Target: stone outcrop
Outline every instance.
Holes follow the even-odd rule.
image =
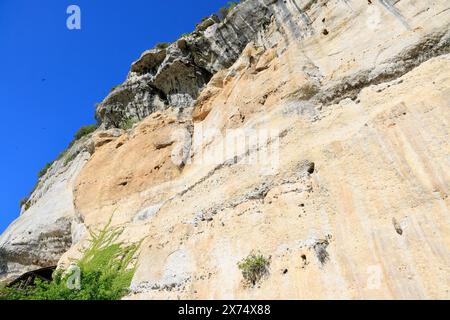
[[[123,227],[122,242],[142,241],[137,270],[127,299],[181,298],[202,299],[222,298],[321,299],[330,298],[449,299],[450,237],[449,221],[450,155],[450,7],[447,1],[422,2],[402,0],[356,1],[247,0],[234,8],[222,22],[213,16],[200,23],[195,31],[165,48],[148,50],[132,66],[128,78],[99,105],[96,115],[102,127],[92,136],[92,156],[87,156],[79,170],[70,174],[70,194],[74,211],[87,229],[97,229],[109,222]],[[245,286],[237,263],[253,251],[259,251],[270,260],[269,274],[254,287]],[[78,255],[88,239],[83,233],[58,262],[63,269]],[[127,130],[117,129],[130,120],[140,121]],[[9,234],[23,233],[10,227]],[[23,215],[16,224],[26,224]],[[56,176],[50,171],[46,180]]]
[[[271,15],[266,4],[275,1],[250,1],[242,4],[238,10],[234,10],[222,22],[215,16],[206,19],[198,25],[195,31],[164,48],[157,48],[146,51],[132,66],[126,81],[121,85],[116,87],[97,108],[96,117],[105,128],[120,127],[128,120],[141,120],[155,111],[162,111],[170,106],[180,109],[190,108],[202,89],[209,81],[212,75],[218,71],[229,67],[237,60],[247,43],[261,36],[265,26],[270,22]]]
[[[37,186],[22,209],[23,211],[18,219],[12,223],[0,237],[0,281],[7,281],[28,271],[45,267],[56,266],[60,258],[71,246],[79,241],[84,236],[85,228],[81,217],[75,211],[73,200],[73,186],[75,179],[92,153],[92,142],[90,138],[85,137],[69,148],[61,158],[55,161],[39,181]]]

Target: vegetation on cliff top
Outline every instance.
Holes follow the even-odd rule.
[[[227,2],[226,6],[222,7],[219,11],[220,15],[224,18],[240,3],[244,2],[246,0],[242,0],[237,2],[235,1],[231,1]]]
[[[52,161],[47,163],[38,173],[38,180],[35,185],[31,192],[30,192],[28,196],[21,199],[19,204],[20,208],[24,207],[25,211],[29,209],[30,205],[29,201],[30,197],[37,188],[41,179],[45,176],[48,171],[54,163],[54,162],[59,160],[66,156],[68,150],[78,141],[84,137],[94,132],[98,127],[97,123],[92,125],[82,126],[74,135],[73,140],[69,143],[68,147],[64,151],[60,153],[56,159]],[[73,160],[79,153],[74,153],[67,157],[64,163],[65,166]]]
[[[71,142],[70,146],[74,144],[73,143],[79,140],[85,136],[89,134],[94,132],[98,127],[96,124],[92,124],[92,125],[83,126],[76,132],[74,136],[74,140]]]

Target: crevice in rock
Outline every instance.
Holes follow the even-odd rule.
[[[304,269],[309,265],[309,263],[307,259],[307,256],[304,254],[302,254],[301,257],[301,268]]]
[[[308,165],[307,171],[310,175],[314,174],[315,170],[315,164],[314,162],[310,162]]]
[[[322,241],[318,241],[313,247],[317,258],[321,264],[322,265],[324,265],[329,261],[330,257],[328,251],[327,253],[327,248],[329,245],[329,241],[327,240],[320,240]]]

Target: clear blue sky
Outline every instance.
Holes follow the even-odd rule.
[[[228,1],[224,0],[76,0],[0,0],[0,101],[2,122],[1,127],[2,133],[0,167],[0,234],[19,215],[18,201],[28,194],[35,184],[38,171],[65,149],[77,129],[83,125],[94,123],[94,105],[105,97],[111,88],[124,80],[131,64],[143,51],[152,47],[158,42],[174,41],[182,34],[192,31],[201,18],[215,12]],[[71,30],[66,29],[67,7],[74,4],[81,8],[81,30]]]

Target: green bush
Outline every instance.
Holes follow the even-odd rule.
[[[135,124],[138,122],[134,119],[132,119],[130,118],[125,120],[121,123],[120,128],[124,130],[129,130],[133,128],[134,124]]]
[[[25,197],[20,200],[19,205],[20,208],[24,207],[25,211],[29,209],[30,206],[29,201],[29,197]]]
[[[248,284],[253,286],[261,280],[269,271],[269,267],[270,263],[269,259],[265,258],[261,253],[252,252],[249,256],[244,259],[239,263],[238,262],[238,267],[242,272],[244,279]]]
[[[31,196],[35,191],[38,188],[39,184],[39,180],[34,186],[32,190],[27,197],[21,199],[20,204],[19,202],[20,209],[25,203],[25,211],[29,209],[31,205],[30,201],[29,200]],[[23,202],[26,201],[26,203]]]
[[[234,1],[231,1],[227,2],[226,6],[222,7],[219,11],[220,15],[224,18],[240,3],[235,1]],[[246,0],[242,0],[241,3],[245,1]]]
[[[67,154],[67,152],[77,141],[90,134],[97,130],[98,126],[97,124],[91,124],[93,125],[89,125],[83,126],[75,133],[74,138],[69,144],[66,150],[59,155],[57,159],[58,160],[60,159]],[[64,166],[67,166],[70,162],[74,160],[79,153],[79,151],[73,153],[69,156],[68,156],[64,162]]]
[[[52,165],[53,163],[54,162],[50,162],[46,164],[45,167],[38,172],[38,178],[42,178],[48,171]]]
[[[240,2],[230,1],[226,3],[228,4],[227,5],[229,10],[230,11],[236,7],[239,3]]]
[[[85,136],[90,134],[95,131],[98,127],[96,124],[92,124],[92,125],[83,126],[75,133],[74,137],[75,141],[79,140]]]
[[[155,46],[155,48],[160,49],[160,50],[168,48],[170,45],[170,43],[166,42],[160,42],[162,43],[157,43]]]
[[[24,290],[13,288],[8,288],[0,289],[0,300],[118,300],[128,293],[128,289],[136,269],[135,259],[140,243],[126,246],[117,242],[118,238],[122,232],[122,229],[114,228],[110,228],[110,222],[106,227],[96,234],[91,232],[91,242],[89,248],[84,252],[82,257],[76,264],[80,271],[80,289],[70,289],[67,284],[72,275],[60,270],[56,271],[53,276],[54,279],[50,284],[39,280],[35,281],[34,287]]]
[[[30,193],[28,199],[35,190],[36,190],[39,185],[40,179],[45,176],[45,175],[51,167],[55,161],[62,159],[66,155],[68,150],[79,140],[87,135],[88,135],[95,131],[99,126],[95,124],[83,126],[75,133],[73,140],[69,144],[66,150],[60,153],[57,158],[53,161],[46,164],[45,167],[38,172],[38,180],[33,189]],[[65,166],[73,160],[77,155],[77,153],[73,153],[67,158],[64,163]],[[20,208],[26,203],[20,202]],[[25,208],[26,210],[29,208]]]
[[[68,156],[67,157],[64,162],[64,166],[66,166],[71,162],[78,156],[79,152],[74,152]]]

